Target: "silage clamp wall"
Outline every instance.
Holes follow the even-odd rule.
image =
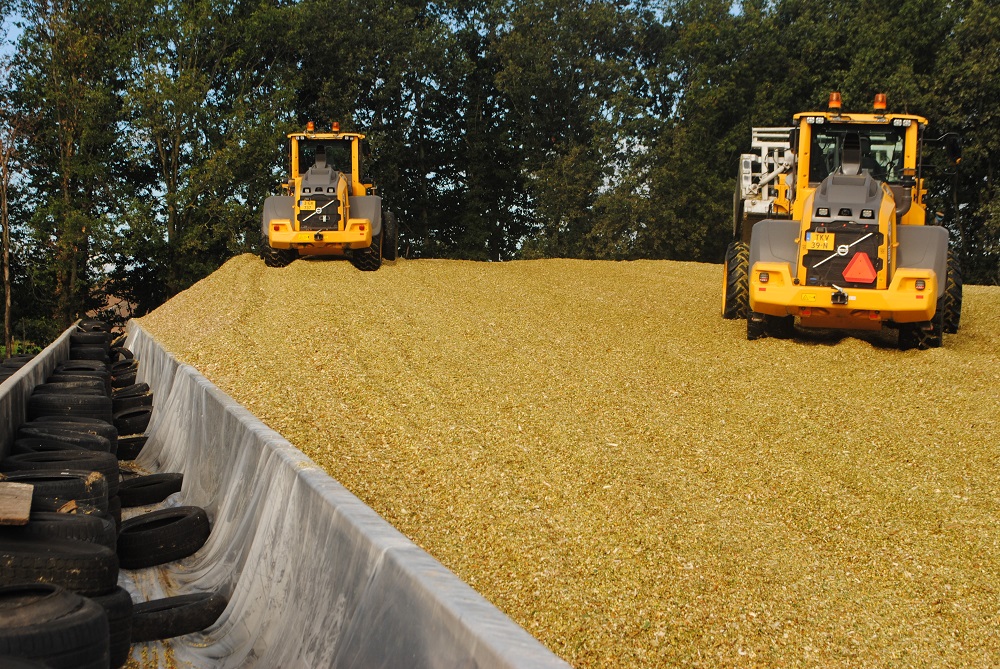
[[[395,529],[298,450],[190,366],[180,364],[135,322],[130,322],[127,344],[140,362],[138,380],[150,384],[156,407],[138,463],[152,470],[184,473],[184,487],[174,503],[205,507],[213,525],[208,543],[194,556],[154,572],[164,595],[218,589],[231,600],[222,618],[204,634],[178,638],[170,644],[176,659],[207,667],[481,667],[564,667],[568,666],[458,578]]]

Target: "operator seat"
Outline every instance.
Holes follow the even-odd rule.
[[[302,185],[304,193],[307,187],[311,193],[321,192],[324,193],[336,192],[330,189],[335,188],[335,177],[332,168],[328,167],[326,157],[325,151],[321,145],[316,151],[314,164],[309,168],[303,178]]]
[[[843,175],[856,176],[861,173],[862,157],[860,137],[855,133],[849,133],[844,137],[841,155],[841,165],[840,170]]]

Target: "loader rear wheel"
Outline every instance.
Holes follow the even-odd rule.
[[[949,250],[948,255],[948,265],[944,298],[944,325],[942,330],[946,333],[953,334],[958,332],[961,314],[963,285],[961,271],[956,254]]]
[[[727,250],[724,266],[723,297],[722,314],[725,319],[747,318],[750,312],[749,301],[749,245],[744,242],[737,241],[730,244]]]
[[[383,257],[382,254],[382,245],[385,229],[383,226],[383,230],[373,237],[371,245],[367,248],[355,252],[352,258],[352,262],[356,268],[362,271],[377,271],[381,266]]]
[[[292,262],[298,257],[297,251],[293,249],[278,249],[271,247],[266,236],[262,235],[260,245],[260,256],[264,261],[266,266],[279,268],[288,266]]]

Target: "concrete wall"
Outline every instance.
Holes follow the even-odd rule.
[[[47,347],[26,365],[18,370],[0,384],[0,419],[2,423],[0,430],[0,458],[8,456],[17,429],[25,420],[27,400],[35,386],[45,381],[58,363],[69,358],[70,346],[70,334],[76,330],[75,326],[68,329],[55,341]]]

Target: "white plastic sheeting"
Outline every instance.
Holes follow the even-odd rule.
[[[126,344],[140,361],[138,379],[151,385],[155,407],[148,440],[136,463],[150,470],[184,473],[183,488],[168,503],[202,506],[213,522],[209,542],[192,557],[162,567],[129,572],[127,585],[137,600],[202,591],[221,591],[230,601],[220,620],[203,633],[179,637],[170,643],[175,660],[199,667],[387,667],[429,668],[564,667],[568,666],[441,564],[411,542],[294,447],[188,365],[181,365],[134,321]]]

